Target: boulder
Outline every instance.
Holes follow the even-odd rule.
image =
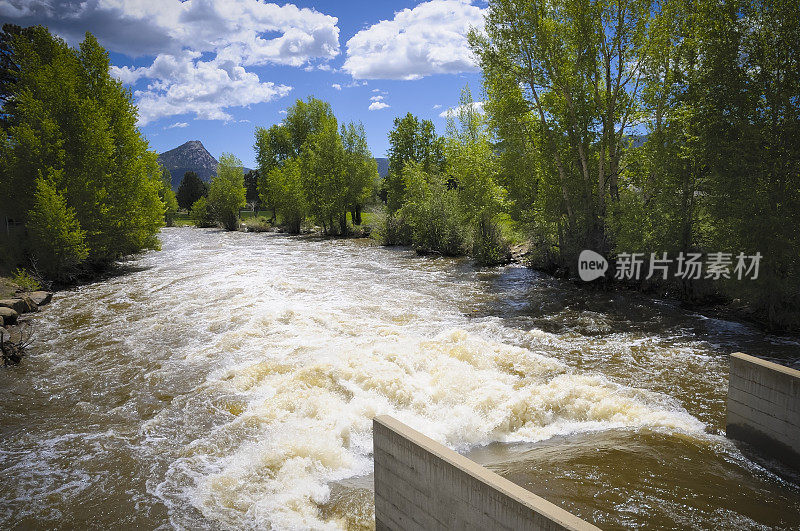
[[[9,331],[4,328],[0,325],[0,341],[4,342],[9,341],[10,341],[10,336]]]
[[[23,313],[28,310],[28,304],[23,300],[19,298],[11,299],[0,300],[0,307],[3,307],[11,309],[18,313]]]
[[[4,306],[0,306],[0,316],[3,320],[4,326],[16,323],[19,313],[13,309]]]
[[[24,293],[21,297],[26,306],[25,312],[33,312],[38,311],[38,306],[31,297]]]
[[[30,293],[29,296],[34,302],[38,306],[42,306],[49,303],[52,298],[52,293],[45,291],[36,291]]]

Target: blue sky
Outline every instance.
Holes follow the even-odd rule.
[[[130,87],[140,108],[140,128],[158,153],[190,140],[201,140],[214,157],[229,151],[241,158],[245,166],[254,167],[253,139],[255,128],[281,122],[283,111],[298,99],[313,95],[329,102],[340,121],[363,121],[374,156],[385,156],[393,119],[408,112],[433,120],[441,135],[447,121],[439,115],[458,103],[460,89],[468,82],[476,99],[480,100],[480,75],[467,48],[465,35],[470,26],[481,26],[485,3],[478,0],[430,0],[426,2],[346,2],[322,1],[273,4],[257,0],[153,0],[92,0],[76,8],[75,0],[12,0],[0,3],[0,20],[22,25],[43,24],[74,45],[90,30],[111,53],[112,73]]]

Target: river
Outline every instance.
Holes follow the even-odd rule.
[[[410,250],[377,247],[358,240],[322,240],[173,227],[162,231],[163,249],[129,263],[126,274],[59,293],[33,320],[37,341],[22,365],[3,370],[0,388],[0,528],[130,528],[225,529],[229,528],[328,529],[374,526],[371,485],[371,418],[379,413],[391,415],[601,527],[800,528],[800,486],[781,479],[742,455],[724,436],[728,354],[735,351],[780,358],[800,367],[800,343],[793,339],[767,335],[743,324],[705,317],[680,309],[676,304],[629,293],[595,293],[518,266],[476,269],[468,260],[418,257]]]

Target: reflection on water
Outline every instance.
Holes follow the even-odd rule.
[[[178,228],[163,231],[163,251],[145,254],[130,274],[62,293],[36,319],[38,346],[21,366],[3,372],[0,417],[0,520],[4,527],[125,526],[195,528],[352,528],[372,526],[371,459],[371,417],[387,413],[604,528],[666,526],[735,527],[800,527],[800,490],[747,460],[723,437],[728,353],[737,350],[799,361],[798,344],[790,339],[766,336],[744,325],[687,314],[672,304],[630,294],[592,293],[519,267],[477,270],[464,260],[418,258],[410,251],[372,247],[356,241],[306,241],[270,234],[249,234]]]

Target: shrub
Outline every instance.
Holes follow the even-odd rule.
[[[505,264],[509,262],[511,258],[511,254],[510,247],[503,235],[499,225],[491,219],[483,219],[476,224],[472,244],[472,251],[471,255],[477,264],[487,266]]]
[[[385,245],[412,245],[413,236],[412,232],[412,228],[403,218],[401,214],[389,214],[379,221],[377,235],[379,240]]]
[[[42,286],[38,280],[24,269],[19,268],[14,271],[11,281],[24,291],[30,292],[40,290]]]
[[[204,197],[200,197],[192,206],[189,215],[190,217],[197,227],[211,227],[215,226],[214,219],[208,206],[208,200]]]
[[[443,176],[424,172],[419,164],[411,163],[403,169],[403,177],[406,201],[397,214],[401,224],[397,229],[398,236],[404,236],[402,225],[409,225],[412,245],[419,253],[438,253],[450,256],[455,256],[465,253],[465,239],[459,214],[457,191],[449,189]]]

